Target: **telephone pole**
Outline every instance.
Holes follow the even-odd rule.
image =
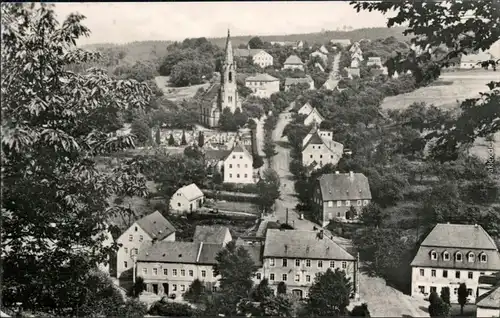
[[[286,223],[288,226],[288,208],[286,208]]]

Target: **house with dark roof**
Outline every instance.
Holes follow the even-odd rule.
[[[199,242],[155,241],[155,242],[146,242],[137,257],[137,275],[142,277],[146,285],[146,290],[158,295],[175,295],[177,299],[182,296],[189,288],[192,282],[197,279],[203,282],[206,288],[210,290],[215,290],[220,277],[215,275],[213,271],[217,255],[223,248],[222,244]]]
[[[280,83],[279,79],[272,76],[268,74],[256,74],[258,75],[247,77],[245,80],[245,86],[252,90],[252,95],[254,95],[263,98],[269,98],[273,94],[279,92],[279,87]]]
[[[314,107],[304,120],[304,125],[306,126],[313,125],[317,125],[319,126],[325,119],[315,107]]]
[[[479,292],[476,301],[477,310],[476,315],[478,317],[500,317],[500,272],[490,275],[479,276]],[[481,287],[483,287],[483,292],[481,291]]]
[[[158,211],[156,211],[136,221],[117,239],[117,243],[122,245],[117,252],[117,275],[118,279],[125,272],[131,271],[133,267],[134,257],[136,257],[142,249],[142,244],[154,241],[175,241],[175,236],[176,228]]]
[[[347,173],[341,173],[337,171],[332,174],[324,174],[317,179],[313,192],[312,198],[313,204],[313,210],[316,220],[321,226],[325,226],[333,219],[341,221],[352,220],[358,218],[363,207],[368,205],[372,198],[368,179],[364,174],[351,172]],[[353,209],[353,213],[349,212]]]
[[[255,182],[253,171],[253,159],[252,155],[247,148],[242,145],[239,141],[236,141],[230,153],[224,160],[223,183],[242,183],[247,184]]]
[[[213,226],[197,225],[193,237],[193,242],[201,242],[213,244],[221,244],[224,246],[231,241],[232,241],[232,237],[230,232],[228,228],[224,226]]]
[[[179,213],[188,212],[190,213],[202,207],[202,206],[205,201],[205,197],[203,193],[196,184],[192,183],[192,184],[187,185],[180,188],[174,193],[170,199],[170,210]]]
[[[302,156],[302,164],[313,169],[318,169],[327,164],[331,164],[336,165],[342,156],[344,147],[342,144],[333,140],[333,133],[329,131],[320,131],[316,124],[306,136],[303,141]],[[311,167],[314,162],[316,164]]]
[[[357,258],[353,256],[335,242],[321,231],[282,230],[278,229],[267,229],[262,258],[263,267],[260,272],[261,276],[257,279],[267,278],[272,289],[276,291],[277,286],[280,282],[284,282],[291,293],[301,298],[307,298],[309,289],[313,283],[316,275],[324,272],[328,269],[334,270],[339,269],[345,271],[347,276],[351,278],[353,286],[357,286]]]
[[[458,299],[458,288],[461,283],[466,283],[470,302],[474,302],[479,292],[479,277],[492,274],[500,271],[500,254],[492,237],[479,225],[448,224],[437,224],[422,242],[416,255],[411,263],[412,270],[411,295],[415,297],[424,297],[434,291],[439,294],[444,287],[449,288],[451,301],[456,303]]]
[[[285,61],[283,65],[283,70],[288,69],[295,70],[293,69],[298,69],[304,71],[304,64],[302,60],[296,55],[290,55]]]
[[[251,49],[248,48],[244,49],[235,49],[234,51],[234,55],[236,58],[240,58],[244,59],[251,58],[254,65],[257,65],[263,68],[274,65],[273,64],[273,56],[266,52],[265,50],[261,49]]]
[[[288,78],[290,77],[285,78],[285,91],[288,91],[291,87],[292,85],[307,84],[309,85],[309,89],[311,90],[315,90],[314,81],[310,75],[306,75],[306,77],[300,78]]]

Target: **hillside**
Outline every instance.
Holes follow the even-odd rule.
[[[124,44],[103,43],[95,44],[91,44],[82,46],[83,48],[93,50],[105,50],[110,49],[114,51],[122,51],[126,53],[125,57],[123,58],[124,62],[128,63],[133,64],[137,61],[155,61],[159,58],[163,58],[166,54],[168,45],[172,44],[172,41],[162,41],[137,41]]]

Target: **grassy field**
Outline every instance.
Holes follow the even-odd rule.
[[[169,83],[169,76],[156,76],[155,79],[157,86],[163,91],[165,98],[170,100],[175,101],[192,98],[195,95],[199,88],[204,87],[202,88],[207,89],[209,85],[208,83],[206,84],[194,85],[187,87],[171,87]]]
[[[221,210],[239,212],[244,212],[258,215],[259,213],[257,206],[251,203],[245,202],[239,202],[221,201],[217,201],[213,204],[215,204],[215,208],[217,208]]]

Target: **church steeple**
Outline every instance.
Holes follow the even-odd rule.
[[[225,64],[228,65],[233,64],[233,52],[232,45],[230,37],[230,31],[228,28],[228,33],[226,42],[225,55]]]

